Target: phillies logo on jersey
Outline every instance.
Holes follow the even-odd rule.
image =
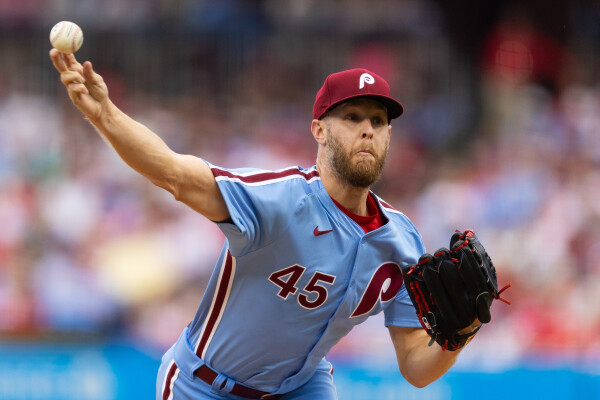
[[[393,299],[403,284],[403,279],[400,266],[396,263],[392,262],[388,262],[381,265],[374,273],[358,305],[350,317],[358,317],[367,314],[375,307],[379,300],[383,303],[387,302]]]

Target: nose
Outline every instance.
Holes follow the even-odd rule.
[[[374,128],[370,120],[369,119],[365,119],[362,123],[360,129],[361,127],[361,138],[366,139],[371,139],[373,136],[374,132]]]

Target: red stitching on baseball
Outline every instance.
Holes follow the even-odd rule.
[[[61,23],[58,30],[55,34],[51,39],[51,42],[54,42],[57,37],[59,37],[62,32],[65,28],[66,23]]]
[[[71,47],[71,49],[74,53],[76,50],[76,46],[77,32],[81,30],[78,26],[73,33]]]

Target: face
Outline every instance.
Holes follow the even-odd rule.
[[[373,100],[361,99],[344,103],[330,111],[324,119],[326,131],[326,160],[332,170],[343,183],[352,187],[368,188],[379,178],[385,162],[389,145],[390,129],[387,120],[387,110],[379,103]]]

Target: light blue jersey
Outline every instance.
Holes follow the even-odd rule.
[[[277,171],[246,169],[227,170],[209,164],[227,205],[232,220],[218,224],[227,238],[196,315],[175,347],[172,363],[173,373],[163,379],[163,394],[182,372],[187,376],[204,363],[223,377],[223,388],[228,388],[234,382],[270,393],[288,393],[309,381],[330,349],[357,324],[384,310],[386,325],[421,328],[412,304],[402,283],[401,266],[415,263],[425,250],[421,236],[406,216],[378,198],[379,206],[388,222],[380,228],[366,234],[361,227],[336,206],[325,189],[314,166],[308,169],[293,167]]]

